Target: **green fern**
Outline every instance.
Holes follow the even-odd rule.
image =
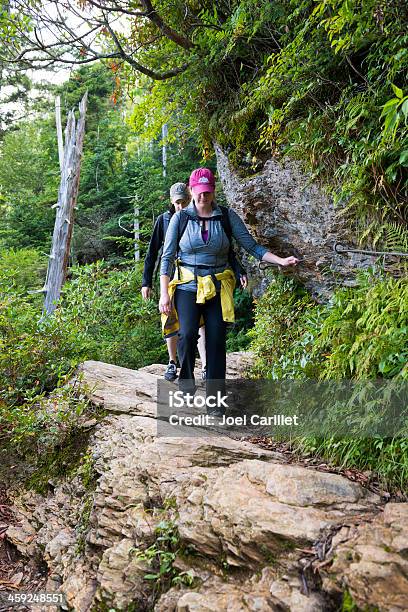
[[[391,222],[384,224],[384,232],[385,236],[384,240],[385,250],[408,252],[408,229],[402,225],[398,223],[394,222]]]

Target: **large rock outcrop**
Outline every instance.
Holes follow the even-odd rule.
[[[228,203],[241,217],[257,240],[272,251],[282,256],[295,255],[303,260],[295,270],[285,270],[285,274],[294,274],[317,299],[324,300],[330,295],[335,285],[355,285],[356,269],[367,267],[375,263],[375,257],[359,254],[339,254],[334,251],[334,243],[340,243],[353,247],[355,236],[349,221],[336,210],[330,197],[301,170],[300,163],[286,158],[282,161],[275,159],[268,160],[261,171],[249,178],[241,179],[229,160],[227,155],[219,146],[215,145],[218,171]],[[243,257],[250,274],[255,295],[262,293],[268,283],[268,276],[259,270],[257,265],[249,262],[243,252]]]
[[[51,487],[47,497],[28,491],[14,500],[18,523],[8,529],[7,536],[24,555],[42,557],[49,569],[46,590],[65,593],[69,609],[78,612],[112,610],[153,610],[157,612],[252,611],[322,612],[338,609],[344,589],[348,589],[359,604],[377,605],[380,610],[402,610],[401,604],[408,592],[406,557],[408,530],[408,504],[392,504],[384,508],[379,496],[339,475],[287,463],[284,454],[261,448],[244,440],[212,435],[173,437],[158,436],[155,409],[157,376],[163,373],[163,366],[152,365],[137,372],[98,362],[86,362],[82,369],[82,384],[91,399],[108,413],[94,428],[86,458],[94,471],[94,485],[90,489],[80,470]],[[230,371],[238,375],[249,358],[238,354],[230,356]],[[171,557],[171,571],[157,579],[157,575]],[[314,556],[324,568],[313,567]],[[157,581],[145,578],[156,574]]]
[[[407,610],[408,603],[408,503],[389,503],[379,515],[369,524],[344,526],[333,539],[330,557],[333,561],[325,572],[324,583],[326,589],[331,592],[341,592],[347,587],[358,607],[370,606],[373,608],[395,610]]]

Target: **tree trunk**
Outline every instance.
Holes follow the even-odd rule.
[[[162,129],[162,161],[163,173],[163,177],[166,177],[167,173],[167,146],[168,128],[167,124],[163,124]]]
[[[134,215],[134,257],[135,261],[140,261],[140,251],[139,242],[140,234],[139,229],[140,231],[139,222],[139,207],[137,203],[137,195],[135,196]]]
[[[79,105],[80,115],[77,125],[75,120],[74,109],[69,112],[65,134],[65,143],[60,185],[57,204],[55,206],[57,211],[45,285],[43,289],[45,296],[43,312],[43,318],[54,311],[60,297],[61,289],[65,281],[70,249],[74,216],[74,209],[77,198],[79,183],[81,159],[85,126],[85,117],[87,101],[87,92]]]
[[[63,167],[64,149],[61,119],[61,113],[60,96],[57,96],[55,100],[56,122],[57,135],[60,170],[61,174]]]

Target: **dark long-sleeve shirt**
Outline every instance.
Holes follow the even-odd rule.
[[[153,283],[153,276],[156,263],[163,246],[166,231],[172,216],[171,211],[166,211],[157,218],[150,241],[144,263],[144,267],[142,283],[142,287],[152,287]]]

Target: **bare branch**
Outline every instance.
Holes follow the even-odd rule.
[[[17,26],[21,44],[19,50],[12,55],[13,49],[7,49],[0,60],[11,65],[20,65],[34,69],[44,69],[57,64],[74,65],[88,64],[101,59],[121,59],[137,71],[155,80],[166,80],[185,71],[189,65],[188,62],[160,73],[138,62],[135,56],[139,49],[149,47],[155,44],[158,37],[154,37],[140,45],[130,45],[130,49],[126,48],[128,41],[121,42],[120,36],[112,26],[122,14],[148,20],[155,24],[162,36],[166,37],[180,47],[189,50],[194,47],[192,41],[178,33],[166,24],[153,7],[150,0],[144,0],[142,4],[146,12],[131,9],[126,1],[122,6],[117,1],[109,2],[102,0],[87,0],[87,4],[101,12],[92,15],[75,5],[69,0],[49,0],[38,5],[22,0],[15,0],[16,9],[30,18],[33,26],[30,34]],[[105,29],[109,34],[109,44],[113,49],[103,49],[103,45],[94,48],[97,37]]]
[[[191,40],[179,34],[174,30],[164,23],[162,19],[156,11],[149,0],[141,0],[141,4],[145,7],[148,19],[149,19],[159,28],[163,35],[174,42],[179,46],[188,50],[192,49],[194,45]]]
[[[143,66],[126,53],[123,48],[116,34],[112,29],[108,21],[106,21],[106,26],[110,33],[118,50],[121,57],[134,68],[143,74],[155,80],[165,80],[183,72],[186,70],[189,64],[185,64],[182,66],[160,74],[153,71]]]
[[[103,5],[99,3],[94,0],[87,0],[87,4],[89,4],[96,8],[104,10],[108,10],[110,12],[117,12],[123,14],[129,15],[135,17],[147,17],[147,13],[138,11],[134,11],[130,9],[128,9],[123,6],[119,6],[118,4],[114,3],[110,5]]]

